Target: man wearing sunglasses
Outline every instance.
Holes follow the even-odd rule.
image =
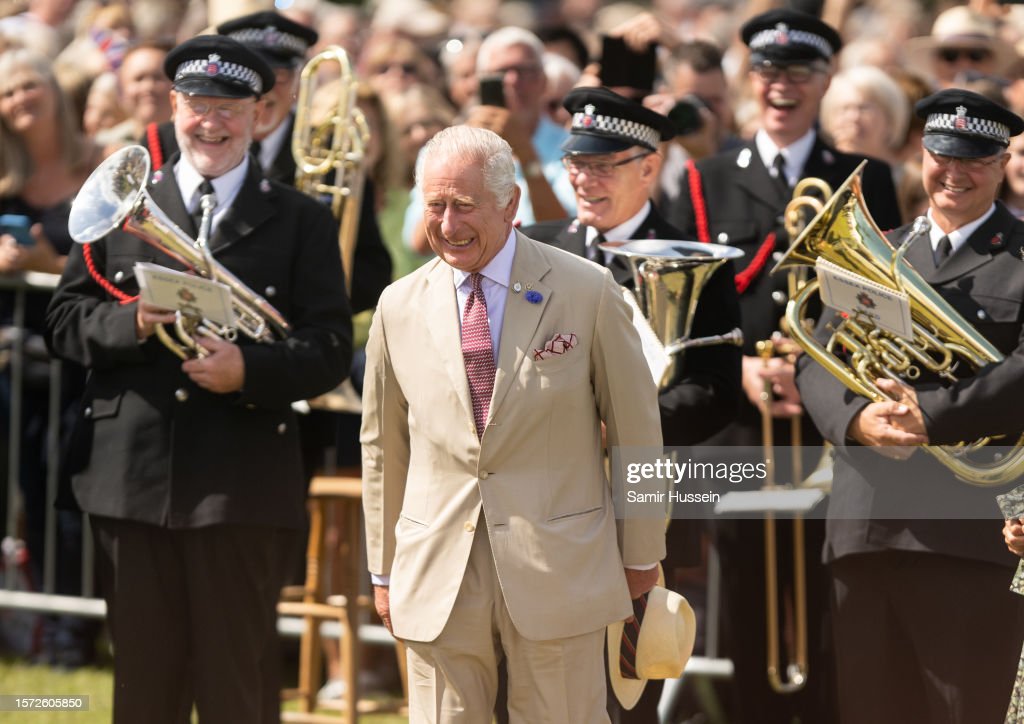
[[[816,176],[836,190],[864,159],[836,151],[821,138],[816,127],[821,100],[830,82],[841,41],[836,30],[815,17],[789,9],[776,9],[757,15],[741,27],[741,38],[750,50],[749,83],[759,108],[760,128],[751,142],[687,166],[679,199],[667,212],[667,218],[691,238],[735,246],[746,253],[737,263],[736,287],[739,294],[744,337],[743,394],[737,421],[707,444],[742,446],[753,452],[762,444],[761,396],[769,386],[774,397],[770,405],[775,446],[791,445],[792,418],[801,414],[800,398],[793,381],[792,347],[780,340],[781,354],[766,361],[757,356],[756,345],[777,335],[789,295],[786,276],[768,273],[791,241],[785,231],[783,213],[798,180]],[[764,590],[764,563],[751,553],[764,547],[761,521],[739,520],[716,524],[723,574],[724,642],[735,665],[734,717],[737,721],[786,722],[797,716],[803,721],[835,721],[834,711],[829,708],[829,663],[821,633],[829,586],[823,568],[815,561],[825,533],[819,521],[807,521],[808,594],[810,675],[803,689],[793,694],[776,694],[765,675],[766,639],[763,600],[750,595],[750,590]],[[899,226],[900,217],[891,171],[886,164],[872,159],[863,172],[865,196],[871,213],[882,230]],[[821,438],[805,415],[800,426],[805,451],[818,443]],[[789,483],[788,455],[778,455],[777,481]],[[780,580],[792,580],[792,572],[784,568],[791,555],[782,552]],[[779,522],[779,542],[792,540],[787,521]],[[818,460],[808,452],[803,470],[812,470]]]
[[[611,255],[599,247],[600,242],[636,239],[685,239],[681,231],[666,222],[650,200],[661,169],[660,143],[671,139],[675,133],[672,123],[664,116],[602,87],[575,89],[565,96],[564,106],[572,116],[571,136],[563,145],[563,161],[576,194],[576,218],[538,224],[523,230],[527,235],[607,267],[621,286],[633,287],[633,273],[623,258]],[[731,423],[740,398],[740,350],[733,345],[718,345],[686,351],[681,380],[658,393],[663,438],[667,446],[692,445]],[[740,326],[738,303],[732,281],[734,270],[729,262],[712,275],[697,304],[691,336],[723,335]],[[678,586],[673,574],[678,567],[697,565],[699,528],[695,523],[679,520],[669,526],[665,570],[668,588]],[[650,682],[634,708],[614,720],[624,722],[655,722],[662,682]]]

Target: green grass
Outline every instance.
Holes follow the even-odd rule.
[[[89,699],[89,711],[0,713],[0,720],[6,724],[107,724],[112,720],[112,671],[107,668],[85,668],[72,671],[64,671],[44,666],[35,666],[15,659],[0,659],[0,693],[52,696],[88,695]],[[383,714],[367,714],[360,716],[360,721],[369,724],[404,724],[409,720],[403,716]]]

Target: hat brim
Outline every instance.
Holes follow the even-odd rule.
[[[618,665],[622,635],[624,624],[620,621],[608,625],[606,639],[609,675],[609,679],[613,692],[623,709],[630,710],[634,708],[642,695],[648,679],[628,679],[624,678]]]
[[[981,48],[990,50],[994,54],[996,73],[1002,73],[1018,58],[1016,50],[1009,44],[999,38],[989,38],[974,36],[954,36],[939,38],[932,36],[919,36],[908,40],[905,47],[904,55],[909,69],[930,78],[934,76],[933,61],[935,51],[944,48]]]
[[[573,131],[569,137],[561,144],[561,150],[570,154],[608,154],[617,152],[637,146],[647,148],[643,143],[578,131]]]
[[[970,136],[961,134],[929,133],[922,138],[922,143],[928,151],[941,155],[959,158],[985,158],[1004,152],[1006,147],[998,142],[976,136]]]
[[[175,90],[190,96],[204,96],[230,98],[239,98],[256,97],[249,86],[242,84],[226,83],[222,81],[199,77],[191,77],[175,82],[173,86]]]

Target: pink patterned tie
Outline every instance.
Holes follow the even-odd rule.
[[[482,437],[486,423],[496,370],[487,314],[486,300],[481,287],[482,275],[474,272],[471,276],[472,288],[464,309],[462,327],[462,349],[472,402],[474,418],[478,437]]]

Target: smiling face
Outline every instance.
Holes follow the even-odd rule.
[[[41,122],[53,121],[56,111],[56,95],[54,90],[43,77],[30,68],[24,68],[17,71],[3,81],[0,87],[0,117],[7,128],[16,133],[22,134],[35,127]]]
[[[237,166],[243,160],[251,142],[259,115],[261,103],[252,98],[234,99],[204,96],[190,96],[174,91],[171,95],[172,109],[176,138],[182,152],[199,173],[208,178],[216,178]]]
[[[985,159],[970,159],[965,161],[937,155],[925,150],[922,165],[923,185],[928,196],[933,217],[944,232],[952,231],[979,218],[986,212],[997,197],[1000,184],[1010,155],[1003,153]]]
[[[516,186],[508,204],[501,206],[492,191],[486,187],[482,164],[478,160],[439,156],[428,159],[422,169],[422,188],[424,200],[424,220],[427,238],[431,248],[443,261],[453,267],[466,272],[477,272],[484,268],[503,247],[511,231],[518,205],[520,191]]]
[[[254,137],[260,140],[264,139],[278,127],[290,114],[296,95],[299,78],[299,73],[297,69],[289,67],[279,67],[274,69],[275,79],[274,86],[263,97],[263,106],[258,125],[254,132]]]
[[[816,62],[781,68],[755,68],[750,71],[751,88],[760,108],[761,126],[777,146],[784,147],[797,140],[811,129],[817,119],[822,98],[830,83],[830,75],[822,64]]]
[[[166,52],[157,48],[141,47],[129,53],[118,70],[118,75],[123,105],[128,113],[141,124],[166,121],[171,115],[170,103],[168,99],[172,84],[163,71],[163,63]]]
[[[584,155],[570,160],[567,165],[570,180],[575,192],[578,219],[584,224],[595,228],[603,233],[618,226],[637,214],[649,197],[651,188],[658,177],[661,158],[647,149],[636,146],[614,154]],[[605,167],[600,174],[592,169],[600,169],[607,164],[620,164]]]

